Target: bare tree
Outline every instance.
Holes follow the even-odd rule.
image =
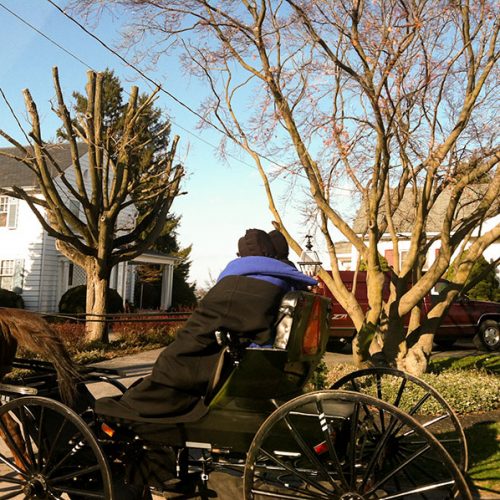
[[[494,93],[498,74],[498,11],[493,1],[331,0],[245,0],[231,2],[200,0],[123,0],[112,3],[114,7],[132,7],[142,15],[134,17],[126,41],[140,49],[148,39],[152,45],[146,49],[159,64],[171,48],[181,52],[184,69],[204,81],[210,94],[201,105],[201,113],[225,134],[222,149],[231,141],[248,152],[261,174],[275,222],[297,254],[302,248],[287,228],[270,185],[271,177],[293,178],[294,193],[307,188],[309,210],[314,213],[330,256],[331,274],[322,269],[320,275],[353,320],[358,334],[352,347],[357,364],[368,362],[372,353],[382,351],[388,363],[418,374],[425,370],[432,346],[432,339],[440,320],[466,280],[475,258],[500,237],[499,225],[476,237],[472,231],[487,218],[498,213],[500,183],[498,133],[498,102]],[[367,266],[369,309],[365,313],[352,292],[342,283],[331,229],[336,228],[355,248]],[[419,304],[456,256],[458,270],[451,285],[441,295],[440,300],[425,318],[421,318]],[[357,232],[334,196],[336,186],[347,187],[364,211],[366,226],[364,234]],[[424,274],[424,257],[433,239],[426,235],[430,212],[445,198],[438,234],[432,237],[441,241],[440,255]],[[391,235],[396,263],[391,270],[391,295],[385,300],[382,295],[384,278],[378,246],[383,234]],[[401,264],[396,217],[404,209],[412,219],[411,246]],[[95,0],[83,0],[74,8],[86,14],[109,4]],[[404,317],[411,316],[409,329],[404,329]],[[462,210],[467,203],[474,203],[474,210]],[[489,180],[471,197],[485,177]],[[469,245],[466,259],[460,252]]]
[[[131,260],[149,248],[163,229],[170,206],[178,194],[183,171],[182,167],[173,163],[179,137],[175,137],[166,153],[160,157],[152,159],[147,168],[138,169],[134,161],[137,151],[144,147],[136,128],[140,121],[141,111],[153,101],[155,93],[139,105],[137,87],[132,87],[123,124],[119,130],[104,127],[102,120],[103,112],[102,74],[88,71],[86,112],[72,117],[65,104],[56,67],[53,74],[57,103],[53,110],[61,120],[71,151],[72,163],[70,167],[58,164],[51,151],[54,146],[43,141],[37,108],[28,90],[23,91],[32,127],[28,138],[30,144],[25,147],[2,129],[0,134],[18,149],[16,154],[3,150],[0,154],[14,158],[29,168],[34,174],[39,186],[39,193],[26,190],[17,185],[1,192],[26,201],[48,234],[56,238],[56,246],[66,257],[85,270],[87,282],[87,313],[90,320],[100,319],[105,314],[111,268],[121,262]],[[87,340],[107,340],[107,329],[102,321],[87,321]],[[132,200],[148,200],[149,211],[136,223]],[[87,145],[86,162],[79,156],[80,143]],[[76,203],[79,207],[78,214],[74,209]]]

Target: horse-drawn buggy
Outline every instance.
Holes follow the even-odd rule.
[[[86,386],[100,380],[124,390],[113,374],[89,368],[84,374],[71,408],[61,402],[56,375],[51,366],[39,361],[16,361],[17,365],[31,368],[36,373],[26,377],[22,385],[0,385],[0,390],[4,403],[0,408],[0,429],[4,442],[1,453],[0,499],[17,498],[50,499],[125,499],[119,484],[147,484],[143,494],[146,499],[155,488],[161,493],[161,486],[155,480],[155,471],[169,468],[175,483],[204,485],[212,472],[219,471],[242,477],[242,498],[247,499],[414,499],[472,498],[463,475],[467,466],[467,450],[463,431],[453,411],[437,392],[420,380],[398,371],[385,368],[357,371],[336,382],[330,390],[307,392],[308,383],[324,353],[328,337],[328,299],[308,292],[289,292],[283,299],[273,347],[247,347],[239,345],[233,332],[217,332],[222,348],[219,363],[205,395],[194,410],[185,415],[129,421],[107,414],[106,406],[90,397]],[[195,494],[204,497],[203,487]]]

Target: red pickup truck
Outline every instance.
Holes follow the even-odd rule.
[[[474,300],[463,296],[457,299],[451,306],[435,336],[434,341],[438,346],[449,347],[459,338],[472,338],[476,336],[487,350],[496,351],[500,350],[500,303]],[[330,333],[330,339],[335,342],[345,343],[351,341],[356,332],[353,324],[347,313],[335,299],[326,287],[319,287],[323,289],[322,293],[332,299],[332,306]],[[355,295],[361,307],[366,311],[368,307],[366,277],[366,272],[358,272],[356,282]],[[424,298],[422,308],[424,314],[431,309],[434,301],[433,296],[438,295],[439,282],[431,293]],[[342,279],[348,289],[352,290],[355,273],[351,271],[340,271]],[[384,296],[389,297],[389,284],[388,279],[384,286]]]

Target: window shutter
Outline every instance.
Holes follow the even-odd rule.
[[[21,294],[23,290],[24,272],[24,259],[19,259],[15,261],[14,268],[13,281],[12,290],[17,293]]]
[[[7,227],[10,229],[14,229],[17,227],[18,211],[18,200],[14,198],[9,198],[8,208]]]
[[[386,249],[384,253],[384,255],[386,259],[389,266],[393,266],[394,264],[394,253],[393,249]]]

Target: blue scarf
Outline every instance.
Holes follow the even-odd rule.
[[[227,276],[236,275],[249,277],[263,280],[278,286],[286,290],[291,290],[297,288],[303,288],[306,286],[312,286],[317,284],[316,280],[300,272],[293,267],[279,260],[267,257],[257,256],[249,256],[235,259],[229,263],[219,276],[217,282]]]

